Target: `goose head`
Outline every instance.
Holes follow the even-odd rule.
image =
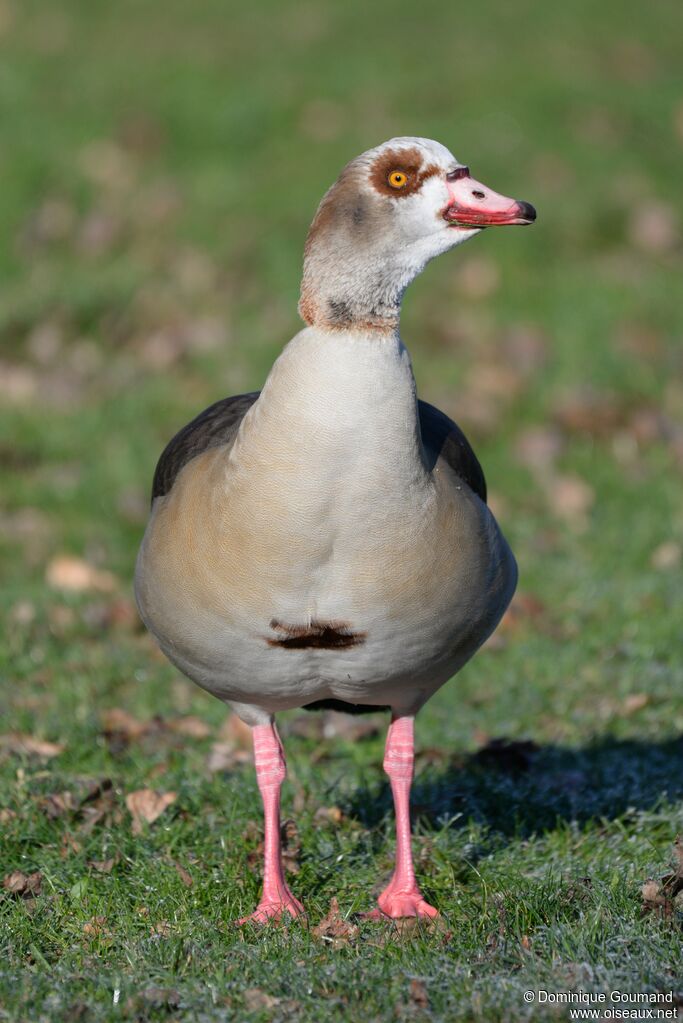
[[[429,260],[473,237],[486,227],[531,224],[537,216],[531,204],[501,195],[472,177],[468,167],[457,160],[448,149],[434,140],[399,136],[351,160],[322,199],[310,229],[305,248],[303,277],[299,312],[306,323],[323,329],[396,330],[402,296],[408,284],[420,273]]]

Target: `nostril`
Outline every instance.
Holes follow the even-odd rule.
[[[474,190],[473,189],[472,194],[475,198],[480,199],[480,200],[485,198],[485,194],[483,191],[479,190]]]

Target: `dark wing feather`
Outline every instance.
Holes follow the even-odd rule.
[[[486,503],[487,494],[484,473],[478,460],[465,436],[457,425],[446,415],[434,406],[422,401],[418,401],[420,427],[423,444],[431,470],[439,457],[443,458],[455,473]]]
[[[227,444],[233,439],[245,414],[257,399],[260,392],[253,392],[226,398],[211,405],[178,432],[167,445],[158,461],[153,480],[152,501],[157,497],[169,493],[178,474],[184,465],[200,454],[212,448]]]

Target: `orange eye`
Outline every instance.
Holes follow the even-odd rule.
[[[405,187],[408,180],[407,175],[405,172],[398,170],[393,170],[388,177],[388,182],[391,187],[397,189],[401,189]]]

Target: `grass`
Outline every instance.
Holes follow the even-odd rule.
[[[670,869],[675,835],[683,829],[683,674],[680,655],[682,426],[680,262],[681,10],[675,2],[482,5],[318,4],[118,3],[0,4],[2,153],[0,343],[0,547],[3,613],[1,731],[56,742],[63,751],[45,758],[0,745],[0,873],[42,874],[41,894],[0,896],[0,1020],[49,1020],[487,1020],[565,1018],[567,1012],[524,1001],[525,990],[672,991],[682,1002],[681,914],[642,913],[641,883]],[[444,911],[446,931],[370,926],[333,943],[314,933],[335,895],[345,918],[368,906],[391,868],[394,823],[381,763],[383,734],[320,736],[319,717],[282,716],[290,773],[283,797],[301,843],[291,886],[307,903],[311,925],[252,932],[231,925],[258,897],[258,794],[249,764],[206,769],[226,711],[160,660],[130,609],[130,581],[155,459],[169,436],[201,408],[226,394],[258,387],[281,346],[295,331],[301,247],[316,201],[349,156],[404,132],[439,138],[493,187],[535,202],[540,219],[532,231],[492,232],[433,264],[408,293],[403,323],[422,395],[451,412],[471,437],[485,467],[496,512],[521,565],[520,597],[495,641],[431,701],[418,720],[415,849],[424,894]],[[49,566],[64,552],[112,574],[111,588],[66,592],[45,582]],[[147,786],[177,796],[159,819],[134,834],[124,797]],[[148,726],[138,737],[104,734],[103,713],[120,707]],[[173,731],[167,724],[193,715],[207,725],[202,738]],[[112,788],[93,795],[89,784],[107,778]],[[111,858],[110,873],[88,865]]]

